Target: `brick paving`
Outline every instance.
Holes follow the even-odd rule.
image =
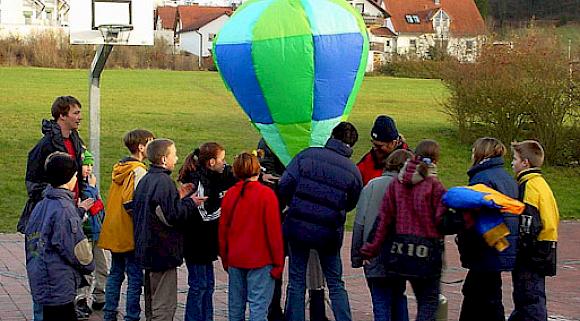
[[[548,309],[551,321],[580,321],[580,221],[567,221],[561,223],[557,277],[547,279]],[[0,321],[16,320],[23,321],[32,320],[31,299],[26,276],[23,237],[19,234],[0,234]],[[362,270],[349,268],[350,234],[347,234],[342,254],[344,263],[344,277],[347,287],[354,321],[372,321],[372,305]],[[448,320],[457,320],[461,301],[461,285],[467,270],[460,267],[457,251],[452,237],[448,237],[446,241],[447,248],[446,257],[448,267],[443,276],[442,293],[448,298]],[[227,275],[216,262],[216,286],[214,301],[215,321],[227,321]],[[182,321],[187,291],[187,270],[183,265],[179,268],[178,291],[178,308],[175,319]],[[504,303],[507,314],[512,310],[511,295],[511,279],[509,273],[505,273],[503,278],[504,282]],[[415,308],[412,290],[408,288],[410,312],[413,317]],[[102,320],[101,313],[96,311],[91,318],[92,321]],[[327,315],[332,318],[329,307]]]

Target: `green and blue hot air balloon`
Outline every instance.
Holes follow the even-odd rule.
[[[269,146],[286,166],[298,152],[308,147],[324,145],[334,127],[347,118],[351,111],[365,72],[368,53],[368,37],[365,25],[360,14],[344,0],[253,0],[243,4],[223,27],[214,42],[214,59],[224,81]]]

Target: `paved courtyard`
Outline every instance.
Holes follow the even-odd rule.
[[[571,321],[580,321],[580,222],[565,221],[561,223],[557,277],[547,279],[548,308],[550,320]],[[0,234],[0,321],[17,320],[32,320],[31,299],[26,275],[23,236],[19,234]],[[372,306],[362,269],[350,269],[350,234],[347,234],[342,254],[344,265],[344,277],[347,287],[354,321],[372,321]],[[443,276],[442,293],[448,298],[448,320],[457,320],[461,301],[461,285],[467,271],[460,266],[456,247],[452,237],[448,237],[446,241],[447,250],[446,254],[447,268]],[[216,289],[214,299],[215,321],[227,321],[227,276],[217,261],[215,265],[216,277]],[[178,291],[178,308],[175,319],[182,321],[187,290],[187,269],[183,265],[179,268]],[[504,303],[507,314],[512,310],[511,295],[511,279],[508,272],[504,276]],[[408,288],[410,311],[414,317],[415,307],[412,290]],[[100,311],[92,314],[91,321],[101,320]],[[327,315],[332,319],[332,314],[328,308]]]

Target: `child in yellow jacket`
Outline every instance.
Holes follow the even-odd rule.
[[[147,167],[143,162],[146,158],[146,146],[148,142],[154,139],[154,135],[149,131],[141,129],[135,129],[125,134],[124,143],[132,155],[123,159],[113,166],[112,181],[107,199],[106,214],[99,240],[100,248],[111,250],[111,267],[107,279],[105,293],[104,321],[117,320],[117,311],[120,294],[120,289],[126,274],[128,280],[125,321],[140,320],[140,299],[143,282],[143,271],[135,260],[134,253],[135,246],[134,241],[133,221],[130,214],[132,209],[133,193],[139,181],[147,172]]]
[[[519,199],[527,205],[524,212],[520,217],[520,239],[516,263],[516,267],[512,273],[514,309],[508,321],[547,321],[545,282],[545,276],[554,276],[556,272],[556,258],[558,234],[559,214],[558,208],[552,191],[543,177],[540,169],[544,160],[544,151],[540,143],[530,140],[512,143],[513,158],[512,167],[517,176],[519,188]]]

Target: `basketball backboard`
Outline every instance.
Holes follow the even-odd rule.
[[[103,44],[126,45],[153,45],[154,40],[153,31],[153,15],[154,11],[153,0],[71,0],[69,14],[70,44]]]

